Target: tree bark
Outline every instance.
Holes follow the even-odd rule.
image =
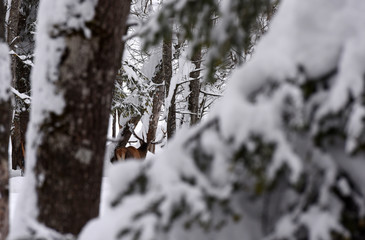
[[[6,239],[9,229],[9,188],[8,161],[8,147],[10,131],[11,111],[10,94],[9,96],[11,79],[10,72],[10,59],[7,54],[8,48],[6,47],[5,34],[5,9],[4,2],[0,1],[0,6],[0,68],[2,68],[2,72],[0,72],[0,119],[0,240]],[[5,73],[8,72],[8,75]]]
[[[112,113],[112,137],[115,138],[116,136],[116,122],[117,110],[114,110]]]
[[[155,141],[157,126],[158,128],[158,123],[162,106],[164,101],[164,94],[165,86],[163,85],[164,81],[163,74],[163,64],[159,64],[157,68],[154,77],[152,78],[152,82],[157,85],[156,86],[153,95],[152,111],[150,117],[149,124],[149,128],[147,134],[147,139],[146,141],[149,145],[154,139]]]
[[[190,115],[190,126],[194,125],[199,122],[200,118],[199,113],[199,107],[200,79],[199,81],[201,61],[202,61],[201,49],[199,48],[192,58],[192,61],[195,66],[195,70],[190,73],[190,78],[191,80],[189,84],[190,93],[188,101],[188,109],[191,114]]]
[[[8,21],[7,36],[7,40],[11,49],[13,49],[14,44],[16,43],[15,39],[18,35],[18,31],[19,13],[20,5],[22,0],[11,0],[9,16]]]
[[[38,221],[51,228],[61,233],[69,233],[77,235],[85,224],[91,219],[98,216],[100,199],[101,182],[103,162],[114,80],[121,57],[121,41],[130,7],[130,1],[98,1],[93,19],[86,23],[91,32],[91,37],[87,38],[82,31],[56,31],[52,38],[60,36],[64,38],[65,45],[59,66],[59,73],[54,85],[58,87],[59,91],[64,93],[65,106],[61,114],[51,114],[39,126],[42,136],[36,146],[35,152],[37,160],[35,164],[36,188],[39,212]],[[36,112],[34,105],[31,112]]]
[[[14,99],[16,100],[15,107],[14,128],[11,134],[12,150],[12,169],[17,169],[18,165],[24,171],[24,160],[21,148],[21,144],[22,135],[20,129],[19,113],[16,112],[18,104],[18,99]],[[12,51],[16,52],[15,46],[16,42],[16,38],[18,34],[19,12],[21,0],[11,0],[10,7],[8,23],[7,34],[7,39],[9,46]],[[11,60],[12,85],[17,89],[16,77],[16,73],[17,57],[12,54]]]
[[[36,14],[39,2],[38,0],[24,0],[19,4],[22,11],[17,14],[18,20],[15,20],[17,25],[16,27],[17,31],[13,30],[12,37],[17,37],[16,46],[14,43],[12,50],[16,52],[18,55],[27,56],[33,55],[34,51],[34,34],[31,32],[35,31],[34,24],[36,21]],[[15,106],[15,111],[12,135],[12,167],[15,171],[18,165],[24,172],[24,164],[25,152],[24,152],[26,141],[25,137],[29,120],[29,104],[24,102],[24,100],[16,97]],[[22,93],[30,95],[30,78],[31,66],[25,63],[19,57],[13,56],[13,82],[15,89]],[[13,14],[15,19],[16,14]],[[15,26],[11,28],[15,28]]]
[[[163,70],[163,81],[165,82],[166,90],[166,98],[169,94],[170,86],[171,85],[172,71],[172,36],[171,34],[168,36],[166,36],[163,42],[163,56],[162,60]],[[175,97],[176,93],[175,89],[172,95],[171,100],[169,104],[167,124],[167,137],[168,139],[172,137],[176,131],[176,114]]]

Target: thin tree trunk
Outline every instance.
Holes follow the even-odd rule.
[[[8,21],[7,36],[7,40],[9,44],[9,46],[12,50],[16,42],[15,39],[18,35],[18,27],[19,17],[19,13],[21,2],[23,0],[11,0],[9,16]]]
[[[18,54],[18,55],[29,56],[33,55],[34,51],[34,46],[33,31],[35,31],[33,26],[36,21],[36,14],[39,2],[38,0],[25,0],[21,1],[12,1],[16,4],[19,4],[22,11],[17,13],[18,14],[13,13],[13,23],[10,25],[11,33],[9,33],[10,39],[16,37],[17,40],[12,43],[12,50]],[[15,111],[12,135],[12,168],[17,169],[18,165],[24,172],[24,149],[26,144],[25,137],[29,120],[29,104],[24,102],[24,100],[16,97],[15,106]],[[30,95],[30,78],[31,66],[23,62],[19,57],[13,56],[12,62],[13,68],[13,86],[21,93]],[[13,10],[13,11],[17,10],[15,5]]]
[[[165,86],[163,84],[164,80],[163,75],[163,64],[159,65],[157,70],[152,80],[153,83],[156,84],[155,90],[153,94],[152,112],[151,113],[149,121],[149,128],[147,134],[147,138],[146,142],[149,144],[155,139],[157,127],[158,127],[158,123],[162,106],[164,101],[164,90]]]
[[[11,81],[10,68],[10,59],[8,55],[8,48],[5,39],[5,9],[4,2],[0,0],[0,240],[7,238],[9,227],[9,191],[8,158],[8,148],[10,129],[11,114],[10,107],[11,109],[10,98],[10,85]]]
[[[15,107],[15,111],[14,122],[13,124],[14,128],[11,135],[12,149],[12,169],[17,169],[18,165],[23,171],[24,167],[24,160],[21,148],[22,144],[21,142],[22,136],[20,129],[19,115],[16,110],[18,103],[17,105],[18,100],[16,99]],[[20,10],[21,0],[11,0],[10,7],[8,22],[7,35],[7,39],[10,49],[15,52],[16,51],[15,46],[17,41],[16,37],[18,36],[19,10]],[[11,60],[12,85],[17,89],[16,78],[16,73],[17,57],[12,54]]]
[[[15,51],[15,45],[17,41],[16,36],[17,38],[18,34],[19,13],[21,2],[22,0],[11,0],[7,28],[7,41],[11,50]],[[16,56],[12,55],[11,58],[11,69],[13,82],[13,86],[15,86],[15,82]]]
[[[114,81],[121,57],[121,40],[130,6],[130,1],[98,1],[95,7],[95,14],[92,20],[86,22],[87,27],[90,31],[90,36],[85,36],[83,29],[64,29],[63,21],[52,26],[55,31],[43,29],[41,34],[50,34],[48,42],[60,38],[65,46],[60,49],[52,49],[48,51],[62,51],[56,56],[61,56],[59,60],[56,79],[52,73],[45,71],[45,81],[55,89],[56,93],[50,93],[59,98],[58,93],[62,93],[64,105],[62,110],[56,111],[44,106],[33,105],[31,111],[32,117],[27,147],[27,167],[33,169],[30,165],[34,163],[35,185],[37,196],[37,204],[39,211],[36,219],[46,226],[62,233],[78,234],[82,228],[90,219],[98,216],[99,210],[102,171],[107,131]],[[48,101],[41,98],[43,92],[33,92],[33,102]],[[40,8],[40,13],[51,5],[52,1],[42,1]],[[49,112],[41,121],[37,117],[45,109]],[[63,6],[69,12],[69,16],[77,19],[72,10]],[[36,54],[50,45],[39,45]],[[47,19],[38,19],[46,29]],[[42,58],[38,63],[36,58],[35,68],[41,68]],[[38,79],[31,84],[37,84],[34,88],[41,87]],[[59,109],[57,100],[53,100],[54,108]],[[82,1],[74,4],[81,4],[86,2]],[[92,4],[90,0],[85,4]],[[38,134],[43,137],[37,139]]]
[[[167,138],[169,139],[173,136],[176,131],[176,92],[177,88],[176,87],[172,96],[169,108],[167,122]]]
[[[202,61],[201,49],[199,48],[192,58],[192,61],[195,66],[195,70],[190,73],[190,77],[192,81],[190,81],[189,85],[190,93],[188,101],[188,109],[190,112],[190,126],[194,125],[199,122],[200,118],[199,113],[199,105],[200,81],[199,81],[201,61]]]
[[[121,147],[125,147],[129,140],[132,134],[132,132],[129,126],[134,126],[134,128],[136,127],[141,118],[141,115],[135,115],[126,120],[127,119],[124,119],[126,123],[125,126],[118,126],[120,127],[117,138],[118,138],[118,142],[116,143],[111,143],[114,145],[113,148],[113,154],[110,155],[110,161],[113,162],[116,160],[115,152],[116,148]],[[120,118],[118,111],[116,113],[119,117]]]
[[[112,117],[112,137],[115,138],[116,136],[116,122],[117,110],[115,110],[114,112],[113,110]]]
[[[172,36],[171,34],[168,36],[166,36],[163,42],[163,56],[162,60],[163,70],[163,81],[165,82],[166,88],[166,98],[169,94],[170,86],[171,85],[172,71]],[[169,104],[168,114],[167,125],[167,137],[168,139],[172,137],[176,131],[176,115],[175,96],[176,91],[174,90],[172,94],[171,101]]]

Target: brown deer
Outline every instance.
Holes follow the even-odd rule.
[[[162,143],[163,140],[165,136],[165,132],[164,131],[164,135],[160,141],[156,142],[145,142],[145,140],[140,138],[133,130],[133,135],[138,139],[140,143],[140,147],[136,148],[132,146],[126,147],[118,147],[115,149],[114,156],[111,160],[111,162],[120,161],[124,161],[124,160],[133,158],[136,159],[145,159],[148,150],[152,152],[151,150],[151,146]]]
[[[132,146],[126,147],[118,147],[115,149],[114,156],[111,160],[112,162],[119,161],[124,161],[124,160],[133,158],[136,159],[145,159],[150,143],[145,142],[144,139],[139,138],[138,135],[133,132],[133,135],[138,139],[140,143],[140,147],[136,148]]]
[[[132,147],[134,146],[124,147],[117,147],[115,150],[115,156],[114,161],[124,161],[124,160],[132,158],[137,159],[144,159],[146,156],[148,147],[148,143],[144,142],[142,142],[140,147],[138,148]]]

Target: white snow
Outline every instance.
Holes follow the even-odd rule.
[[[32,103],[31,102],[31,97],[26,94],[22,93],[21,93],[17,90],[12,87],[11,86],[11,91],[16,95],[23,100],[28,104]]]
[[[342,178],[338,181],[338,186],[341,192],[344,196],[349,196],[351,192],[351,189],[346,179]]]
[[[93,153],[93,151],[89,149],[85,148],[80,148],[76,153],[75,157],[81,162],[86,165],[88,165],[91,161]]]

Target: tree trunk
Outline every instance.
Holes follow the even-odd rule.
[[[19,12],[21,1],[22,0],[11,0],[9,16],[8,21],[7,36],[7,40],[9,44],[9,46],[12,50],[16,42],[15,39],[18,35],[18,28],[19,16]]]
[[[115,138],[116,136],[116,122],[117,110],[114,110],[112,113],[112,137]]]
[[[199,113],[199,102],[200,82],[199,78],[200,74],[200,69],[202,58],[201,51],[200,47],[192,58],[192,61],[195,66],[195,70],[190,73],[190,78],[191,80],[189,84],[190,93],[188,101],[188,109],[191,114],[190,115],[190,126],[194,125],[199,122],[200,118]]]
[[[163,68],[163,81],[165,82],[166,88],[166,98],[169,94],[170,86],[171,85],[172,71],[172,36],[171,34],[168,36],[166,36],[163,42],[163,56],[162,60]],[[168,139],[172,137],[176,131],[176,113],[175,98],[176,92],[175,89],[172,95],[171,100],[169,104],[168,114],[167,125],[167,137]]]
[[[36,14],[39,2],[38,0],[22,0],[20,6],[21,12],[17,14],[19,20],[16,20],[17,26],[16,25],[17,31],[14,30],[12,34],[17,37],[16,46],[14,43],[12,50],[16,52],[18,55],[27,56],[32,56],[34,52],[34,34],[31,32],[35,31],[34,23],[36,22]],[[12,136],[12,168],[16,170],[18,165],[24,172],[24,162],[25,154],[24,150],[26,141],[25,136],[29,120],[29,103],[28,103],[16,96],[15,107],[15,111]],[[30,95],[30,78],[31,66],[25,63],[19,57],[13,56],[13,82],[15,89],[22,93]],[[30,57],[25,60],[32,60],[32,58]]]
[[[132,134],[132,131],[131,131],[129,126],[133,124],[134,128],[136,127],[141,118],[141,116],[140,115],[136,115],[134,116],[133,116],[128,119],[124,119],[124,122],[126,122],[125,126],[123,126],[119,125],[120,130],[119,128],[118,137],[117,135],[118,142],[114,143],[112,143],[113,145],[113,154],[110,155],[110,161],[113,162],[116,160],[115,152],[116,148],[121,147],[125,147],[129,140]],[[121,115],[119,115],[119,119],[117,120],[121,121],[120,120]],[[116,114],[120,114],[118,112],[117,110],[116,113]]]
[[[147,139],[146,141],[149,145],[154,139],[155,141],[157,126],[158,128],[158,123],[162,106],[164,101],[164,91],[165,87],[163,84],[164,80],[163,75],[163,64],[159,65],[157,70],[152,80],[153,83],[156,84],[155,90],[153,93],[153,97],[152,110],[149,121],[149,128],[147,134]]]
[[[17,105],[18,99],[14,99],[16,100],[15,107],[14,128],[11,134],[12,150],[12,169],[17,169],[18,165],[22,169],[24,169],[24,160],[23,155],[21,149],[21,141],[22,137],[21,137],[19,116],[16,111],[18,104]],[[9,46],[12,51],[16,52],[15,46],[16,42],[16,38],[18,34],[19,12],[21,0],[11,0],[10,7],[7,32],[7,39]],[[12,85],[17,89],[16,78],[16,73],[17,57],[12,54],[11,60]]]
[[[67,28],[67,24],[62,21],[50,24],[47,23],[49,19],[39,19],[39,36],[47,35],[48,42],[55,41],[50,44],[46,43],[38,46],[36,53],[45,53],[45,50],[58,53],[54,56],[59,56],[57,67],[57,77],[47,66],[43,68],[40,64],[45,63],[52,67],[52,63],[45,62],[36,58],[35,68],[44,69],[44,79],[35,81],[34,76],[32,82],[34,89],[42,88],[41,84],[45,83],[50,84],[48,90],[54,97],[51,102],[43,106],[38,105],[41,101],[46,101],[43,91],[33,92],[33,105],[31,111],[31,126],[27,147],[27,168],[33,169],[30,164],[34,164],[35,183],[38,211],[37,220],[46,226],[62,233],[78,234],[82,228],[90,219],[98,216],[100,199],[101,182],[103,162],[114,80],[121,57],[121,40],[130,6],[130,1],[98,1],[94,7],[95,11],[93,18],[84,22],[90,32],[90,36],[84,28]],[[77,22],[87,17],[75,15],[73,7],[83,7],[82,3],[92,5],[92,1],[75,1],[74,5],[64,5],[57,3],[66,11],[68,16]],[[52,5],[52,1],[42,1],[39,17],[50,16],[41,14]],[[64,44],[61,48],[57,47],[58,39]],[[46,115],[39,120],[39,115],[45,112]],[[64,104],[60,111],[59,101]]]
[[[10,92],[11,75],[10,74],[10,59],[8,55],[8,48],[6,44],[5,37],[5,8],[4,3],[2,0],[0,3],[0,240],[2,240],[6,238],[8,234],[9,224],[9,198],[8,165],[8,146],[10,130],[11,115]]]
[[[176,92],[177,88],[176,87],[172,96],[169,108],[167,122],[167,138],[169,139],[173,136],[176,131]]]
[[[125,147],[128,142],[132,134],[132,131],[130,131],[129,125],[133,125],[134,127],[135,128],[140,120],[141,118],[141,116],[139,115],[137,115],[133,117],[127,122],[126,126],[121,126],[124,128],[120,129],[121,137],[121,141],[120,141],[118,146],[120,146]]]
[[[11,50],[15,51],[15,45],[17,41],[16,37],[18,36],[18,28],[20,8],[21,2],[23,0],[11,0],[10,3],[10,7],[8,20],[7,29],[7,41]],[[13,55],[11,57],[11,70],[12,76],[13,86],[15,86],[15,78],[16,60],[17,56]]]

